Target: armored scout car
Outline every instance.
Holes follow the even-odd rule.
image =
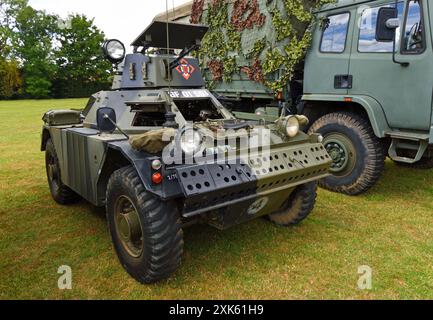
[[[275,122],[237,120],[205,87],[197,59],[187,56],[198,47],[208,27],[154,21],[133,43],[134,53],[125,56],[125,47],[118,40],[108,40],[104,46],[106,57],[117,66],[112,90],[94,94],[83,111],[50,111],[45,114],[41,149],[46,152],[46,168],[50,190],[54,200],[61,204],[68,204],[82,198],[97,206],[105,206],[110,233],[120,261],[130,275],[142,283],[151,283],[167,277],[179,267],[183,249],[183,227],[202,221],[222,230],[264,215],[278,225],[288,226],[299,223],[313,210],[316,196],[316,181],[327,176],[331,159],[321,143],[322,137],[317,134],[307,135],[298,129],[309,120],[302,116],[282,116]]]

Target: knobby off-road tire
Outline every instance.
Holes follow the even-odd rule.
[[[106,208],[108,224],[115,250],[121,263],[127,272],[135,279],[141,283],[148,284],[162,280],[170,276],[180,265],[183,252],[183,234],[180,217],[175,203],[162,201],[146,191],[134,167],[125,167],[113,173],[109,181],[106,196]]]
[[[358,195],[367,191],[374,186],[381,176],[384,169],[386,154],[384,145],[380,139],[376,137],[369,122],[362,117],[358,115],[347,112],[327,114],[316,121],[309,130],[310,133],[320,133],[324,138],[324,144],[328,152],[334,161],[331,168],[332,175],[321,180],[318,184],[322,187],[329,190],[349,195]]]
[[[66,205],[76,203],[82,198],[78,195],[68,187],[63,184],[61,177],[61,172],[58,157],[53,143],[51,139],[49,139],[46,144],[45,160],[47,177],[50,190],[52,196],[54,200],[58,203],[62,205]]]
[[[283,226],[291,226],[296,225],[302,222],[311,213],[314,208],[317,196],[317,182],[312,182],[300,186],[295,189],[290,196],[288,200],[284,206],[281,210],[273,214],[269,215],[269,220],[278,225]]]

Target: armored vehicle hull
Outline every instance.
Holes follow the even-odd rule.
[[[169,88],[154,91],[150,90],[114,91],[96,93],[92,99],[93,104],[82,112],[85,117],[82,124],[76,115],[76,111],[61,110],[47,112],[43,134],[42,151],[46,150],[48,140],[51,140],[59,160],[59,169],[61,173],[61,182],[75,193],[96,206],[106,206],[107,183],[114,170],[123,166],[132,165],[149,193],[165,201],[174,200],[179,201],[181,217],[186,218],[213,216],[208,222],[219,228],[224,229],[239,223],[272,213],[278,210],[297,186],[328,176],[330,157],[320,142],[318,134],[309,136],[301,132],[297,136],[289,141],[282,140],[262,152],[259,147],[242,156],[235,154],[226,156],[223,162],[216,160],[205,163],[177,164],[164,166],[160,171],[162,175],[162,183],[156,185],[152,181],[152,161],[163,160],[162,151],[154,154],[132,148],[129,140],[119,132],[101,134],[96,123],[96,111],[106,105],[111,105],[116,112],[118,123],[126,133],[133,136],[145,132],[161,129],[163,127],[134,127],[134,121],[137,121],[137,115],[127,103],[151,95],[164,93],[169,98]],[[250,207],[260,199],[264,199],[268,203],[258,211],[251,213]],[[200,93],[213,97],[208,90],[199,89]],[[176,90],[190,94],[193,90]],[[69,114],[71,119],[65,119],[65,114]],[[223,143],[225,148],[230,145]],[[214,104],[219,102],[214,98]],[[236,146],[236,140],[232,143]]]
[[[45,114],[41,149],[46,152],[47,177],[52,196],[59,204],[67,204],[83,198],[96,206],[105,206],[110,233],[119,259],[129,274],[142,283],[151,283],[167,277],[177,269],[180,264],[183,248],[183,228],[194,223],[207,223],[219,229],[225,229],[265,215],[277,225],[288,226],[299,223],[312,212],[316,198],[316,181],[327,176],[331,159],[321,143],[322,137],[317,134],[308,135],[300,131],[300,127],[309,121],[303,116],[282,116],[275,122],[239,120],[228,111],[211,92],[205,89],[197,59],[188,56],[189,46],[196,47],[206,31],[206,27],[155,22],[134,41],[135,53],[124,57],[118,53],[122,45],[111,39],[104,47],[111,61],[125,62],[118,68],[113,84],[113,90],[96,93],[82,111],[50,111]],[[166,29],[182,38],[170,43],[160,38]],[[147,50],[151,47],[161,52],[150,54]],[[179,55],[173,54],[175,49],[183,49]],[[178,48],[185,43],[187,48]]]

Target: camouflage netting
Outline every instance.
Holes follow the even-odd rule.
[[[249,79],[265,85],[275,92],[282,90],[292,78],[297,65],[303,60],[312,38],[310,27],[313,21],[312,11],[325,4],[335,2],[335,0],[194,0],[192,10],[190,23],[200,23],[208,25],[210,29],[203,41],[203,45],[199,54],[201,62],[211,71],[213,80],[209,84],[210,88],[214,86],[220,81],[230,82],[236,74],[245,74]]]

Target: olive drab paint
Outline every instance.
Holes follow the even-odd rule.
[[[183,228],[191,224],[203,222],[219,229],[226,229],[268,214],[272,222],[286,226],[298,223],[307,217],[314,208],[317,186],[316,181],[329,175],[331,159],[322,143],[322,137],[317,134],[308,135],[299,130],[300,124],[308,121],[304,116],[283,115],[275,122],[241,120],[236,118],[205,86],[197,59],[189,54],[198,47],[207,27],[154,21],[134,42],[134,53],[127,55],[117,67],[112,90],[95,93],[81,112],[71,110],[49,111],[44,115],[41,149],[46,152],[47,177],[53,199],[61,204],[68,204],[79,196],[98,207],[106,206],[108,224],[114,247],[121,263],[129,274],[141,283],[152,283],[166,278],[180,265],[183,247]],[[61,289],[72,288],[71,269],[62,268],[58,284]],[[289,216],[288,223],[271,219],[276,214]],[[167,28],[173,41],[168,44],[163,40]],[[108,44],[104,54],[109,58]]]
[[[105,193],[109,176],[120,163],[134,165],[146,189],[162,200],[180,199],[184,202],[182,215],[189,218],[206,215],[212,225],[222,229],[278,210],[297,186],[327,176],[331,159],[320,142],[318,134],[309,136],[301,132],[295,137],[289,139],[276,124],[239,121],[205,88],[197,59],[185,56],[180,59],[176,55],[159,52],[152,54],[137,52],[126,56],[123,67],[118,69],[117,76],[121,78],[114,81],[115,88],[111,91],[100,92],[93,95],[79,118],[75,111],[49,111],[44,118],[42,151],[48,138],[52,139],[58,156],[62,182],[72,190],[96,206],[105,206]],[[220,120],[192,123],[192,127],[212,133],[215,128],[224,132],[223,140],[229,141],[218,147],[212,142],[206,142],[206,152],[213,153],[234,151],[234,155],[227,164],[218,163],[166,165],[162,171],[163,183],[156,185],[151,180],[151,162],[162,157],[161,150],[168,142],[158,144],[153,141],[164,134],[164,118],[169,113],[173,114],[175,132],[191,124],[188,118],[188,103],[202,101],[219,112]],[[244,135],[242,130],[252,132],[258,128],[268,130],[269,147],[267,153],[260,142],[256,150],[248,151],[248,158],[241,160],[236,153],[238,136]],[[181,49],[185,43],[196,46],[205,32],[205,27],[170,23],[170,29],[173,37],[177,36],[181,39],[170,44],[172,48],[178,45]],[[112,133],[99,133],[97,125],[97,109],[109,106],[114,110],[118,127],[131,138],[127,139],[118,129]],[[165,30],[166,24],[155,22],[133,43],[137,47],[153,47],[167,44],[156,37]],[[154,123],[139,116],[147,111],[152,117],[161,116]],[[170,71],[167,65],[175,62]]]

